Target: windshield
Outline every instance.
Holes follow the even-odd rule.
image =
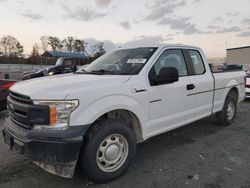
[[[63,58],[59,58],[57,61],[55,66],[59,66],[63,65]]]
[[[89,65],[88,66],[77,71],[79,73],[89,73],[104,74],[108,74],[129,75],[133,75],[138,74],[146,63],[154,53],[157,49],[158,48],[149,47],[144,47],[146,48],[123,49],[112,51],[102,56],[94,61]]]

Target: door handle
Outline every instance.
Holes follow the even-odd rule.
[[[195,87],[195,85],[193,84],[188,84],[187,86],[187,90],[193,90]]]

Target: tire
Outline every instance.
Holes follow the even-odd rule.
[[[117,120],[105,119],[97,122],[92,125],[84,138],[84,142],[79,156],[80,164],[83,170],[84,174],[94,181],[96,182],[103,183],[114,179],[120,176],[128,167],[130,162],[135,155],[136,151],[136,140],[134,134],[130,128],[124,124]]]
[[[218,123],[226,126],[231,124],[232,123],[233,123],[237,109],[237,97],[234,92],[229,92],[225,100],[223,108],[221,112],[216,113],[216,118]]]

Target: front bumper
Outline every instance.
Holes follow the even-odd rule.
[[[83,140],[83,135],[86,133],[88,126],[77,126],[71,127],[67,130],[31,130],[27,131],[15,125],[9,117],[7,117],[4,124],[3,131],[3,136],[6,144],[8,144],[11,150],[15,150],[19,153],[24,155],[32,160],[41,167],[45,170],[54,174],[65,177],[69,178],[73,177],[75,167]]]

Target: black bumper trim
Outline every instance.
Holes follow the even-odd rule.
[[[7,100],[5,99],[0,99],[0,111],[3,111],[7,109]]]
[[[18,151],[18,153],[23,154],[29,158],[34,161],[46,163],[68,163],[77,161],[80,150],[83,140],[83,135],[87,132],[88,125],[84,126],[74,126],[67,130],[32,130],[23,132],[18,134],[19,129],[12,129],[13,123],[7,116],[2,133],[3,131],[3,136],[6,144],[8,144],[11,149]]]

